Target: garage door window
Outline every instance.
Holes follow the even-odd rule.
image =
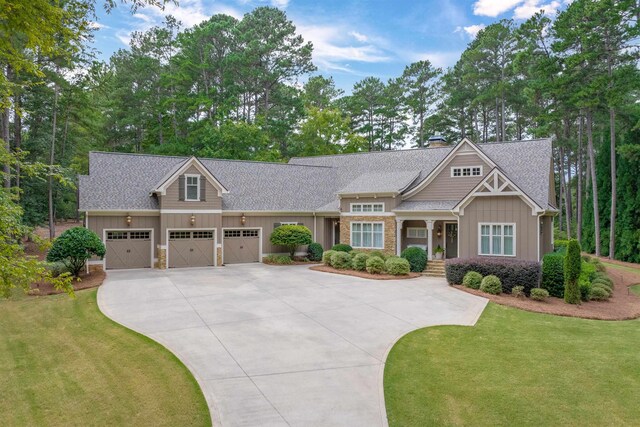
[[[213,239],[213,232],[211,231],[194,231],[193,234],[193,238],[196,239]]]
[[[111,232],[107,232],[107,240],[123,240],[127,239],[127,232],[113,231]]]
[[[191,232],[185,231],[171,231],[169,235],[170,240],[190,239],[191,237]]]
[[[150,238],[150,232],[148,231],[136,231],[134,232],[130,232],[129,237],[130,239],[137,240],[149,240]]]

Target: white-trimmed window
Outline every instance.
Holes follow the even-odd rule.
[[[298,222],[280,222],[280,225],[298,225]]]
[[[461,177],[478,176],[482,176],[483,169],[482,166],[473,166],[469,167],[451,167],[451,177]]]
[[[479,255],[502,256],[516,256],[515,246],[516,242],[515,228],[515,224],[489,223],[479,223]]]
[[[351,203],[351,213],[379,213],[384,212],[384,203]]]
[[[351,246],[355,248],[382,249],[384,248],[384,223],[380,222],[351,222]]]
[[[407,228],[406,237],[409,238],[427,238],[427,229],[423,227],[409,227]]]
[[[200,175],[185,175],[185,201],[200,201]]]

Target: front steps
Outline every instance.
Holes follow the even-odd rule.
[[[422,273],[422,275],[430,277],[445,277],[445,269],[444,260],[437,260],[433,260],[427,261],[427,265],[426,269]]]

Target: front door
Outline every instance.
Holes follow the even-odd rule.
[[[445,255],[446,259],[458,257],[458,223],[445,223],[445,241],[446,251]]]

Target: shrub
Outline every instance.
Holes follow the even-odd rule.
[[[353,255],[352,264],[352,268],[357,271],[365,271],[366,269],[366,263],[370,256],[366,253],[357,253],[354,257]]]
[[[474,271],[470,271],[465,274],[465,275],[463,279],[462,284],[466,287],[474,289],[479,289],[482,281],[483,277],[480,273]]]
[[[350,253],[339,251],[335,251],[331,257],[331,266],[337,269],[347,269],[351,268],[352,260]]]
[[[511,294],[515,297],[519,298],[524,297],[526,296],[524,290],[524,286],[514,286],[511,291]]]
[[[590,279],[593,280],[601,278],[607,280],[611,280],[608,275],[608,273],[595,271],[591,276]]]
[[[77,276],[84,266],[86,261],[94,256],[104,257],[106,249],[103,243],[100,239],[94,232],[83,227],[74,227],[65,231],[56,239],[47,255],[47,262],[62,262],[73,276]]]
[[[381,258],[383,261],[387,259],[387,255],[381,251],[376,250],[374,251],[369,252],[370,257],[374,257],[375,256]]]
[[[567,248],[569,244],[569,240],[566,240],[558,239],[554,241],[554,251],[562,253],[566,252]]]
[[[46,267],[53,277],[57,277],[64,273],[68,272],[68,270],[65,264],[61,262],[50,262],[52,263],[47,263]]]
[[[483,278],[480,286],[480,290],[486,293],[497,295],[502,292],[502,285],[500,280],[497,276],[489,275]]]
[[[308,259],[311,261],[321,261],[323,256],[323,246],[318,243],[313,243],[309,244],[307,252],[308,254]]]
[[[491,275],[497,276],[501,280],[504,292],[510,293],[513,286],[525,286],[525,294],[531,289],[538,286],[540,282],[541,272],[541,264],[537,262],[503,258],[482,257],[478,258],[463,259],[459,258],[449,259],[445,261],[446,278],[450,284],[461,284],[466,273],[470,271],[475,271],[484,276]]]
[[[381,257],[375,256],[370,256],[368,260],[367,258],[366,265],[366,271],[369,273],[374,274],[378,274],[383,272],[384,270],[385,262]]]
[[[293,257],[297,248],[303,245],[308,245],[312,243],[312,233],[306,226],[300,225],[282,225],[274,229],[275,230],[271,233],[270,240],[271,244],[285,247],[289,252],[291,257]]]
[[[567,247],[567,254],[564,260],[564,272],[565,284],[564,297],[566,303],[573,304],[580,304],[580,292],[578,282],[581,270],[581,249],[577,240],[571,239]]]
[[[594,283],[596,284],[592,284],[592,290],[596,288],[604,289],[608,294],[610,297],[612,294],[612,289],[606,285],[601,283]]]
[[[414,272],[421,272],[425,269],[427,262],[427,255],[426,251],[418,247],[410,247],[402,251],[401,257],[405,259],[409,262],[411,271]]]
[[[586,302],[590,300],[591,296],[591,294],[592,286],[590,282],[581,282],[579,285],[581,300]]]
[[[293,263],[293,261],[290,256],[286,255],[281,255],[271,254],[267,256],[266,256],[263,261],[264,262],[268,264],[289,265]]]
[[[593,264],[597,272],[602,272],[606,271],[606,267],[604,265],[600,260],[596,258],[592,258],[590,262],[592,264]]]
[[[553,297],[563,298],[564,294],[564,254],[554,252],[544,255],[542,263],[542,278],[541,287],[547,290]]]
[[[610,279],[600,278],[596,278],[592,282],[591,281],[592,285],[598,284],[602,284],[612,289],[613,289],[613,284],[611,280]]]
[[[582,260],[585,262],[590,263],[592,259],[589,255],[582,255]]]
[[[591,282],[595,278],[596,270],[594,265],[588,262],[582,260],[581,265],[581,272],[578,280],[580,285],[580,283]]]
[[[331,266],[331,258],[335,251],[329,250],[323,252],[322,261],[325,265],[330,266]]]
[[[331,249],[331,250],[336,251],[345,252],[349,253],[349,252],[353,251],[353,249],[350,245],[346,244],[335,244]]]
[[[394,275],[407,275],[410,271],[410,265],[409,261],[403,258],[399,257],[389,257],[385,262],[385,269],[389,274]]]
[[[608,300],[610,296],[606,290],[602,288],[598,287],[593,287],[591,290],[590,299],[596,301],[604,301]]]
[[[530,292],[531,299],[538,301],[545,301],[548,296],[549,298],[549,293],[546,289],[540,288],[532,288]]]

